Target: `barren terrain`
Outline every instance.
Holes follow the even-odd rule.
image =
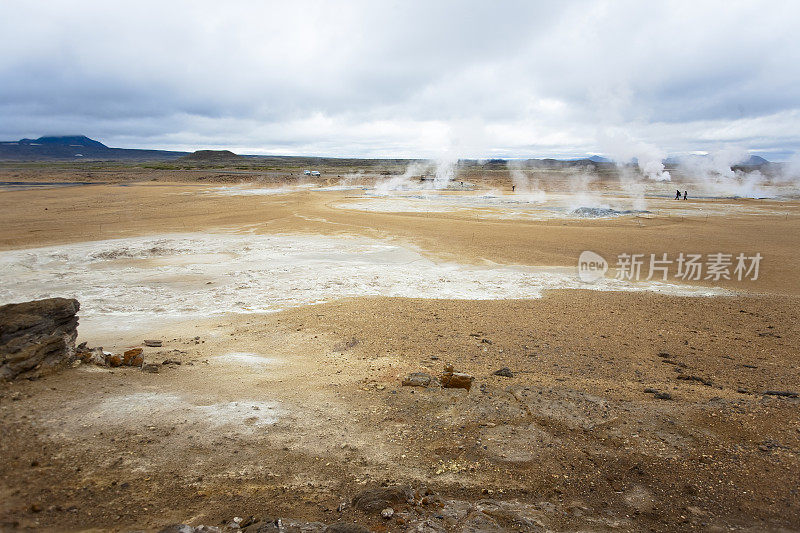
[[[360,175],[341,190],[332,189],[353,169],[334,169],[317,182],[301,182],[297,171],[274,170],[257,176],[156,169],[28,168],[2,168],[0,181],[87,181],[99,184],[0,191],[0,256],[7,258],[0,280],[7,295],[76,297],[83,305],[79,341],[117,353],[156,338],[164,345],[144,348],[145,362],[160,364],[159,373],[82,365],[35,380],[0,384],[0,527],[11,530],[157,530],[171,523],[223,525],[234,517],[253,518],[252,532],[278,518],[303,522],[358,522],[375,531],[702,530],[789,531],[800,525],[800,398],[772,393],[800,391],[797,264],[800,259],[800,202],[790,199],[762,200],[707,197],[676,202],[671,183],[647,192],[647,208],[640,213],[608,218],[539,217],[538,207],[511,205],[507,175],[464,174],[477,190],[400,200],[440,208],[406,212],[361,188],[383,175]],[[585,250],[595,251],[613,263],[619,253],[759,253],[764,257],[758,279],[585,286],[573,279],[578,256]],[[390,519],[351,505],[352,497],[368,488],[398,485],[412,487],[419,503],[398,502]],[[409,372],[441,373],[448,364],[475,377],[471,390],[401,386]],[[612,204],[619,193],[615,183],[599,180],[595,190]],[[550,176],[551,199],[570,192],[560,173]],[[76,293],[52,294],[61,281]],[[186,243],[204,242],[203,249],[185,252]],[[474,198],[491,194],[492,206]],[[511,377],[493,374],[506,366]]]

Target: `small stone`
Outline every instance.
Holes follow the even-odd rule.
[[[161,347],[162,345],[162,341],[160,340],[144,340],[143,343],[145,346],[152,347]]]
[[[512,378],[514,375],[512,371],[507,367],[504,367],[492,373],[497,376]]]
[[[196,533],[200,527],[206,527],[204,526],[199,526],[196,528],[190,525],[184,524],[174,524],[168,526],[161,529],[158,533]],[[213,528],[218,531],[218,528]]]
[[[144,364],[142,367],[142,371],[145,372],[154,373],[158,373],[159,371],[159,364],[150,363],[148,364]]]
[[[657,399],[668,400],[672,400],[672,397],[670,393],[666,392],[657,392],[654,394],[654,398]]]
[[[394,509],[390,507],[386,507],[388,508],[384,508],[381,512],[381,517],[385,519],[391,519],[394,514]]]
[[[403,379],[402,384],[404,386],[423,387],[427,387],[438,384],[437,380],[429,374],[422,372],[415,372],[410,374]]]
[[[695,381],[701,383],[706,386],[714,386],[710,379],[695,375],[686,375],[681,375],[677,376],[677,380],[691,381]]]
[[[133,348],[135,349],[128,350],[123,353],[123,364],[127,366],[141,366],[143,363],[143,348]]]
[[[469,391],[474,380],[473,376],[465,373],[457,372],[453,372],[453,368],[452,365],[448,365],[445,370],[440,379],[443,387],[446,388],[462,388]]]
[[[118,367],[122,365],[122,358],[118,355],[109,355],[106,360],[108,365],[112,367]]]
[[[686,509],[689,513],[697,517],[704,517],[708,515],[708,513],[702,509],[696,506],[690,506],[686,507]]]
[[[96,347],[98,348],[93,348],[90,352],[88,361],[84,361],[90,363],[100,366],[104,366],[107,364],[106,355],[104,352],[102,347]]]

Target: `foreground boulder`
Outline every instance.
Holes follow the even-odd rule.
[[[0,306],[0,379],[11,380],[21,377],[33,377],[65,367],[71,363],[75,355],[75,342],[77,334],[79,302],[75,299],[51,298],[22,303]]]

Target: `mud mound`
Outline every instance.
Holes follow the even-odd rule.
[[[570,214],[580,218],[604,218],[620,216],[643,213],[648,213],[648,211],[632,210],[619,210],[610,208],[598,207],[579,207],[571,211]]]

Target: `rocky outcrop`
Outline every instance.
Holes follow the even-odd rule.
[[[11,380],[21,377],[32,377],[61,368],[71,363],[75,355],[75,342],[77,334],[79,302],[73,299],[51,298],[22,303],[0,306],[0,379]]]

